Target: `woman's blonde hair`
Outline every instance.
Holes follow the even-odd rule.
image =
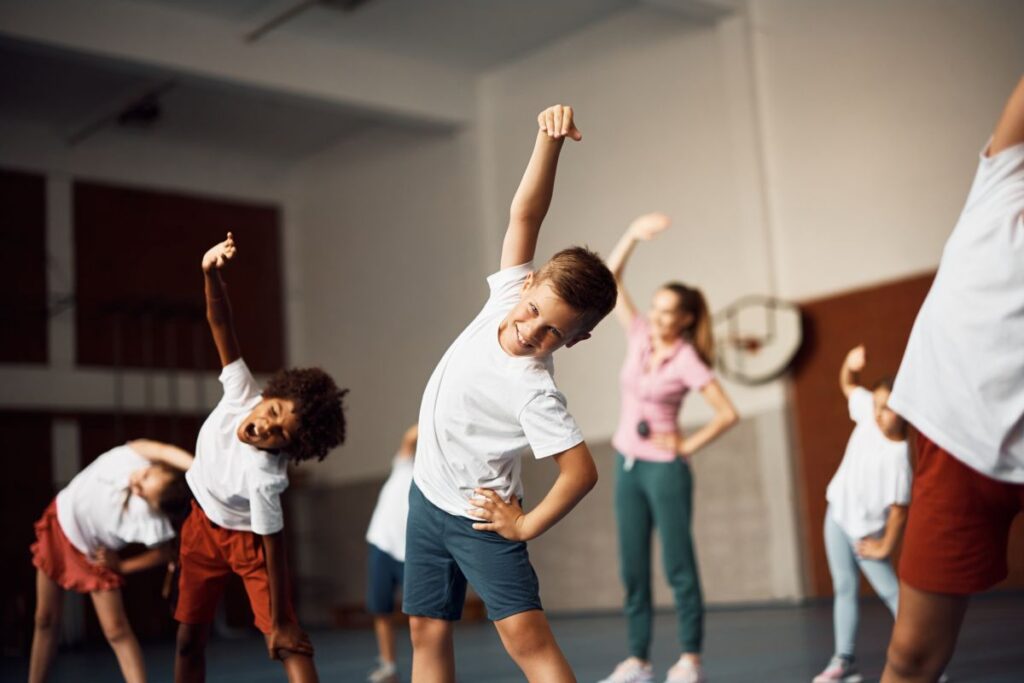
[[[710,367],[714,367],[715,355],[715,349],[710,312],[705,298],[701,290],[686,285],[680,282],[670,282],[661,287],[676,294],[679,300],[679,309],[691,315],[693,320],[683,331],[683,336],[695,349],[703,362]]]

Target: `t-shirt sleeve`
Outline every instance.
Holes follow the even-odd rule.
[[[250,487],[250,499],[251,527],[253,532],[260,535],[267,535],[279,532],[283,527],[283,514],[280,497],[288,485],[287,477],[275,477],[266,479],[260,478]]]
[[[993,202],[1000,202],[1002,197],[1020,196],[1019,192],[1007,194],[1003,190],[1011,185],[1024,186],[1024,143],[1013,145],[992,156],[985,156],[991,143],[991,139],[982,151],[974,180],[965,207],[965,213],[982,206],[989,206]]]
[[[679,368],[680,375],[688,388],[698,390],[702,389],[714,379],[714,375],[711,369],[706,365],[692,346],[687,345],[681,352]]]
[[[874,402],[872,393],[863,387],[856,387],[849,396],[848,400],[849,416],[854,422],[859,423],[867,419],[873,419],[874,413]]]
[[[233,403],[244,404],[261,394],[261,389],[243,359],[239,358],[223,368],[219,378],[224,390],[224,400]]]
[[[584,441],[583,435],[575,420],[568,411],[565,396],[556,390],[542,393],[530,400],[520,412],[519,420],[535,458],[543,458],[563,452]]]
[[[892,504],[899,505],[908,505],[911,500],[912,478],[912,471],[909,460],[909,454],[904,448],[904,452],[900,458],[895,484]]]
[[[494,307],[511,308],[518,302],[520,290],[527,277],[533,270],[533,262],[523,264],[503,269],[489,276],[487,280],[491,293],[484,309],[488,309]]]

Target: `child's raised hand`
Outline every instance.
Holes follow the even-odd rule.
[[[582,141],[582,134],[575,124],[572,106],[554,105],[541,112],[537,118],[539,129],[553,139],[559,139],[567,137],[575,141]]]
[[[287,623],[273,629],[266,639],[268,653],[271,659],[282,660],[292,653],[313,657],[314,649],[309,637],[297,624]]]
[[[202,262],[202,268],[204,272],[222,268],[225,264],[233,258],[236,252],[236,248],[232,233],[228,231],[226,240],[209,249],[204,256]]]
[[[628,229],[630,236],[637,240],[646,241],[650,240],[670,226],[671,220],[668,215],[658,212],[653,212],[639,216],[633,220]]]
[[[866,350],[864,345],[860,345],[848,352],[845,360],[845,364],[848,369],[853,372],[860,372],[866,366]]]
[[[473,529],[481,531],[492,531],[509,540],[514,541],[530,540],[525,528],[525,514],[518,500],[514,496],[510,502],[506,502],[493,490],[479,488],[475,490],[476,497],[471,500],[475,508],[470,508],[467,512],[474,517],[485,521],[473,523]]]
[[[114,551],[101,546],[93,554],[93,559],[94,563],[117,573],[121,573],[121,563],[119,555]]]

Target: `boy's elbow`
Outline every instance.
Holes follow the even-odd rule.
[[[592,459],[591,459],[581,477],[581,482],[586,493],[588,493],[596,487],[599,479],[599,474],[595,464]]]

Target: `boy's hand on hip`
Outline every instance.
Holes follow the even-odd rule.
[[[231,232],[227,232],[226,240],[209,249],[204,256],[202,262],[202,268],[204,272],[222,268],[225,264],[233,258],[236,252],[236,246]]]
[[[557,140],[567,138],[577,141],[582,140],[582,134],[576,126],[574,120],[574,113],[571,106],[554,105],[541,112],[537,118],[540,131]]]
[[[476,497],[471,501],[475,507],[468,510],[468,514],[485,521],[473,523],[473,529],[481,531],[492,531],[511,541],[524,541],[530,538],[526,526],[526,516],[517,498],[513,497],[510,502],[505,502],[494,490],[484,489],[475,489]]]
[[[313,657],[314,649],[308,635],[296,624],[288,623],[273,628],[267,639],[268,653],[271,659],[283,660],[290,654],[298,654]]]

